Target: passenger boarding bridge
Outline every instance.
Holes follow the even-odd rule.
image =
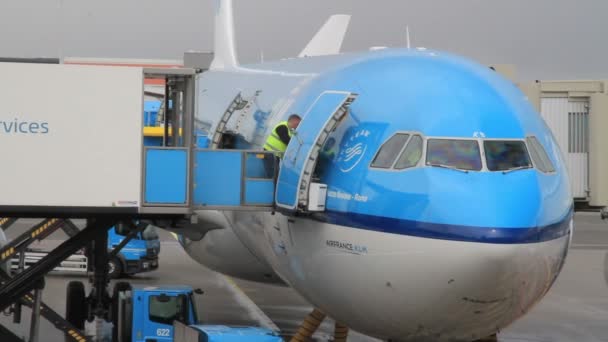
[[[106,289],[108,283],[107,260],[125,244],[107,252],[107,230],[120,222],[132,236],[143,227],[136,222],[172,222],[195,221],[197,210],[235,210],[280,211],[303,215],[325,210],[326,186],[315,182],[314,173],[321,149],[331,132],[345,115],[356,94],[341,92],[327,92],[320,96],[302,122],[287,151],[279,169],[275,155],[267,151],[239,150],[226,145],[231,135],[225,128],[235,113],[243,116],[249,100],[236,93],[212,131],[201,128],[196,114],[197,76],[206,66],[175,68],[145,68],[18,63],[0,63],[0,72],[3,76],[2,102],[6,111],[0,112],[0,151],[3,158],[0,181],[0,228],[7,229],[17,218],[47,218],[18,238],[0,248],[0,264],[18,255],[31,243],[69,225],[70,238],[35,264],[12,276],[0,269],[0,309],[20,312],[20,305],[43,308],[38,312],[76,341],[82,341],[81,327],[75,327],[40,301],[41,282],[46,274],[79,249],[88,248],[93,271],[93,290],[86,299],[89,315],[108,317],[111,299]],[[160,79],[165,85],[163,94],[156,94],[163,102],[155,120],[143,119],[144,86],[146,79]],[[87,226],[80,231],[68,222],[72,218],[87,218]]]

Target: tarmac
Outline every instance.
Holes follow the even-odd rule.
[[[577,213],[575,217],[575,233],[567,261],[559,278],[547,295],[532,311],[499,334],[499,342],[568,342],[572,341],[593,342],[608,342],[608,221],[602,222],[598,213]],[[290,288],[261,284],[230,278],[214,272],[190,259],[168,232],[160,231],[162,243],[159,270],[123,279],[135,284],[158,285],[183,284],[203,289],[204,294],[196,297],[199,319],[206,324],[249,325],[262,326],[279,330],[287,336],[292,335],[304,318],[313,308]],[[65,296],[67,282],[74,280],[84,281],[89,291],[87,277],[80,275],[51,274],[46,277],[46,287],[43,293],[43,300],[61,314],[65,312]],[[29,331],[30,311],[24,307],[21,324],[13,324],[11,317],[0,315],[0,323],[18,335],[27,338]],[[64,341],[63,335],[43,319],[40,328],[41,341]],[[9,239],[16,236],[35,224],[36,220],[20,220],[6,232]],[[333,322],[326,320],[315,336],[318,341],[329,340],[333,330]],[[354,342],[379,340],[351,331],[348,341]],[[67,237],[62,232],[58,232],[48,238],[47,244],[57,244]]]

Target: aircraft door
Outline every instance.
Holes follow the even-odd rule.
[[[329,135],[339,123],[346,114],[349,106],[355,99],[357,95],[351,92],[339,91],[324,91],[315,101],[306,112],[296,132],[292,138],[281,161],[280,166],[275,197],[277,206],[285,209],[309,211],[309,198],[313,174],[321,148],[323,147]]]

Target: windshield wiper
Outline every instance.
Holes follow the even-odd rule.
[[[464,173],[468,173],[469,171],[465,169],[463,169],[448,165],[436,163],[431,163],[427,164],[427,165],[435,167],[439,167],[454,170],[459,171]]]
[[[507,169],[502,171],[503,174],[506,174],[515,171],[519,170],[528,169],[532,167],[531,165],[523,165],[525,166],[520,166]]]

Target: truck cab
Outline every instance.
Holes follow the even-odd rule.
[[[158,256],[160,252],[160,241],[155,227],[150,225],[126,244],[115,257],[109,261],[109,276],[112,278],[118,278],[123,275],[130,275],[154,270],[158,268]],[[121,234],[113,227],[108,232],[108,250],[112,250],[121,243],[125,236]]]
[[[113,319],[114,328],[113,341],[126,342],[155,342],[184,340],[176,337],[176,329],[180,330],[178,336],[184,336],[184,328],[192,331],[188,336],[197,336],[194,341],[220,342],[239,341],[262,342],[282,342],[281,337],[271,330],[255,327],[232,327],[221,325],[197,325],[198,319],[192,288],[188,286],[149,286],[137,285],[132,287],[125,283],[116,284],[114,304],[116,309]]]
[[[165,286],[163,287],[135,287],[132,292],[133,313],[132,314],[132,341],[173,341],[173,322],[178,321],[188,325],[195,324],[198,320],[192,295],[192,288],[185,286]]]

